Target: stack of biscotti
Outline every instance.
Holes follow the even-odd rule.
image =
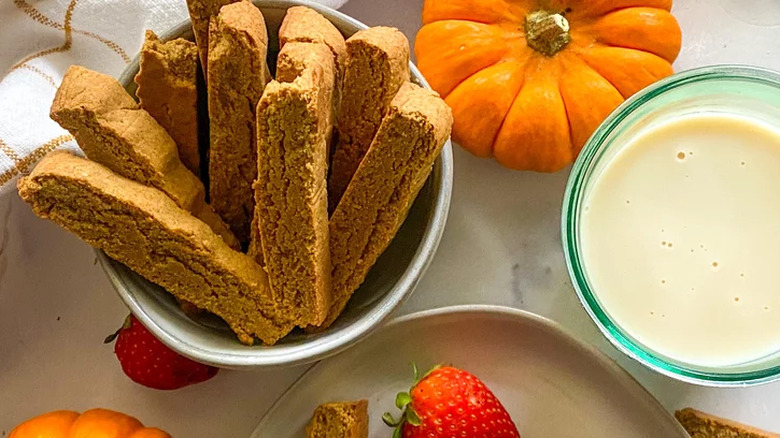
[[[142,109],[117,81],[109,76],[78,66],[71,66],[66,73],[52,103],[51,117],[72,134],[88,158],[104,165],[120,175],[156,188],[164,192],[180,206],[205,222],[233,248],[239,248],[238,241],[221,219],[205,201],[205,192],[203,184],[180,160],[176,144],[167,132],[146,110]]]
[[[67,72],[52,104],[51,117],[73,134],[87,158],[64,153],[50,154],[18,185],[20,194],[40,217],[51,219],[186,303],[219,316],[229,324],[241,342],[273,344],[297,327],[316,333],[334,323],[401,226],[451,132],[452,114],[439,95],[409,82],[409,41],[396,29],[380,26],[359,31],[346,40],[331,22],[312,9],[300,5],[289,8],[279,29],[279,50],[272,78],[268,64],[268,33],[262,12],[248,0],[188,0],[196,41],[162,41],[148,31],[136,78],[138,103],[114,78],[74,65]],[[208,124],[199,109],[207,102]]]

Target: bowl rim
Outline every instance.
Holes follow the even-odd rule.
[[[284,347],[291,351],[277,352],[273,346],[258,348],[248,347],[239,354],[215,351],[198,346],[163,328],[146,310],[133,291],[134,287],[126,282],[117,270],[119,263],[111,259],[101,250],[95,249],[98,260],[118,295],[134,315],[164,344],[183,355],[199,362],[224,368],[249,369],[295,366],[314,362],[338,353],[363,339],[382,326],[412,293],[435,255],[446,225],[451,201],[453,180],[453,157],[451,143],[448,139],[434,165],[433,171],[429,177],[433,184],[433,202],[421,240],[408,265],[394,285],[361,316],[345,329],[332,334],[326,330],[316,338]],[[325,6],[305,0],[253,0],[254,4],[262,9],[287,9],[293,6],[307,6],[320,13],[332,22],[339,22],[358,29],[367,29],[367,25],[345,14]],[[187,33],[191,28],[190,20],[186,19],[159,36],[164,40]],[[136,55],[120,76],[119,81],[124,87],[131,83],[138,67],[138,55]],[[431,88],[415,65],[409,62],[411,76],[421,87]]]
[[[586,143],[574,164],[566,186],[563,201],[561,221],[561,235],[565,259],[570,278],[581,304],[602,334],[615,347],[630,358],[659,373],[687,383],[715,387],[742,387],[772,382],[780,379],[780,365],[753,371],[731,372],[704,371],[667,361],[627,336],[619,324],[613,321],[599,303],[586,278],[584,265],[581,261],[579,238],[579,212],[584,191],[590,177],[589,170],[597,161],[603,151],[609,147],[608,138],[620,126],[623,121],[645,104],[671,91],[688,85],[711,81],[733,80],[772,86],[780,89],[780,72],[754,66],[738,64],[719,64],[683,71],[660,80],[633,95],[614,110],[600,125]]]

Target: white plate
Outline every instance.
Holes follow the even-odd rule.
[[[315,407],[324,402],[365,398],[369,400],[370,437],[390,437],[390,429],[381,422],[381,414],[388,410],[396,413],[393,402],[397,392],[408,388],[412,381],[411,360],[423,369],[437,363],[451,364],[472,372],[487,384],[507,408],[523,438],[649,437],[688,438],[686,434],[673,418],[652,396],[621,368],[595,349],[573,338],[554,322],[523,311],[497,306],[458,306],[412,314],[396,320],[368,339],[344,353],[315,365],[296,382],[269,411],[253,433],[252,438],[300,438]]]

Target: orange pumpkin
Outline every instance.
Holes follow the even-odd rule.
[[[672,0],[425,0],[423,12],[423,26],[416,37],[415,50],[418,66],[433,88],[443,96],[454,112],[453,139],[473,154],[482,157],[494,156],[499,163],[513,169],[551,172],[561,169],[573,161],[588,138],[608,114],[627,97],[653,82],[672,73],[671,63],[677,58],[681,43],[681,31],[670,11]]]
[[[81,414],[71,411],[54,411],[25,421],[12,430],[8,438],[172,438],[167,433],[155,428],[147,428],[135,418],[121,413],[103,409],[92,409]]]

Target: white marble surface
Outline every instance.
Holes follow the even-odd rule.
[[[61,408],[80,410],[100,406],[133,413],[149,424],[163,426],[177,437],[247,437],[269,406],[304,368],[253,372],[224,371],[209,382],[173,392],[157,392],[133,384],[122,373],[109,346],[101,344],[104,337],[115,330],[127,313],[105,278],[89,247],[50,223],[38,220],[14,194],[0,199],[0,438],[16,423],[44,411]],[[613,357],[653,393],[669,409],[692,406],[780,432],[780,383],[745,389],[710,389],[684,384],[653,373],[623,357],[604,340],[579,305],[567,275],[560,244],[559,225],[562,195],[568,171],[547,175],[506,171],[490,161],[476,159],[456,148],[455,180],[451,215],[441,246],[428,272],[402,313],[454,304],[489,303],[523,308],[552,318]],[[678,70],[706,64],[732,62],[756,64],[780,70],[780,50],[775,40],[780,34],[780,3],[776,0],[677,0],[674,10],[684,30],[684,48],[676,66]],[[412,38],[418,27],[421,0],[376,1],[352,0],[341,10],[371,25],[396,25]]]

